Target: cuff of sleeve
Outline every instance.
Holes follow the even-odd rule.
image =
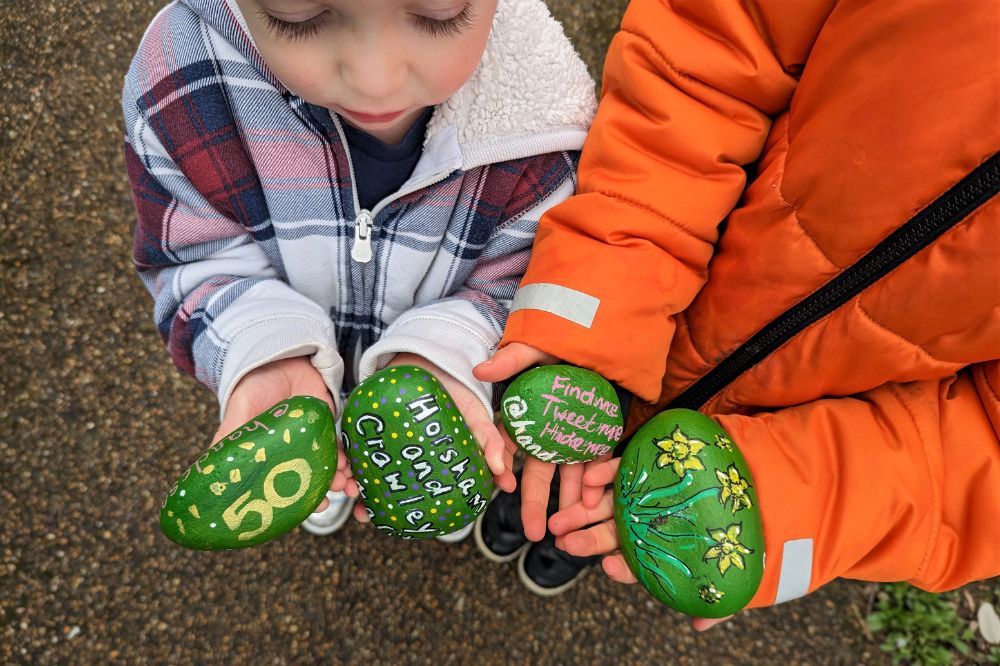
[[[220,417],[224,414],[233,389],[245,374],[258,367],[277,360],[299,356],[311,356],[311,363],[321,374],[331,394],[338,414],[342,412],[343,404],[341,393],[345,364],[337,351],[335,335],[331,325],[303,315],[290,315],[286,313],[279,316],[273,316],[250,323],[230,336],[230,341],[222,363],[218,394],[220,405]]]
[[[437,316],[421,315],[395,321],[381,339],[364,352],[361,358],[359,371],[360,379],[365,379],[386,366],[395,354],[404,352],[416,354],[429,360],[471,391],[479,398],[487,414],[492,417],[492,385],[478,380],[472,375],[472,368],[487,359],[495,349],[496,336],[468,323]]]

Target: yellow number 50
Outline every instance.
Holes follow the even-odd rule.
[[[265,500],[257,499],[249,501],[242,508],[238,508],[250,497],[253,491],[247,491],[223,512],[222,516],[226,524],[234,532],[250,512],[260,514],[261,524],[258,529],[238,534],[238,540],[242,541],[250,539],[260,534],[269,528],[273,519],[273,509],[287,507],[301,498],[308,489],[311,478],[311,469],[306,459],[298,458],[276,465],[265,478],[263,488]],[[275,477],[284,472],[293,472],[299,477],[299,486],[293,495],[285,497],[277,492],[274,485]]]

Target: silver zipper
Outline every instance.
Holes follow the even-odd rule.
[[[413,184],[409,187],[401,190],[379,201],[371,211],[361,209],[356,184],[356,179],[347,140],[338,116],[334,113],[330,113],[345,151],[351,179],[354,208],[357,212],[354,222],[354,239],[351,251],[351,256],[354,261],[364,264],[370,262],[373,257],[371,245],[371,237],[375,220],[379,212],[396,200],[411,193],[430,186],[445,179],[452,171],[439,172],[427,179]]]

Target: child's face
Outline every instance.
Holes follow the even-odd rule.
[[[477,67],[485,47],[498,0],[237,0],[260,53],[270,68],[288,89],[307,101],[340,114],[348,123],[391,144],[399,141],[424,108],[443,102],[461,87]]]

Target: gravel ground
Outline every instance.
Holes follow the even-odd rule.
[[[541,601],[519,586],[513,566],[489,564],[468,544],[400,543],[353,523],[335,538],[316,538],[297,532],[257,549],[213,554],[186,551],[169,543],[157,530],[158,502],[172,481],[207,444],[216,422],[215,399],[172,367],[151,322],[149,297],[132,271],[128,256],[134,215],[121,160],[120,82],[136,44],[159,3],[68,0],[58,3],[4,0],[0,7],[0,261],[3,275],[0,347],[5,363],[0,391],[0,663],[165,663],[422,663],[613,663],[881,663],[884,659],[858,624],[870,600],[871,587],[838,582],[803,601],[744,615],[702,636],[692,631],[681,616],[654,602],[640,588],[614,585],[596,573],[562,597]],[[596,75],[625,1],[549,1]]]

